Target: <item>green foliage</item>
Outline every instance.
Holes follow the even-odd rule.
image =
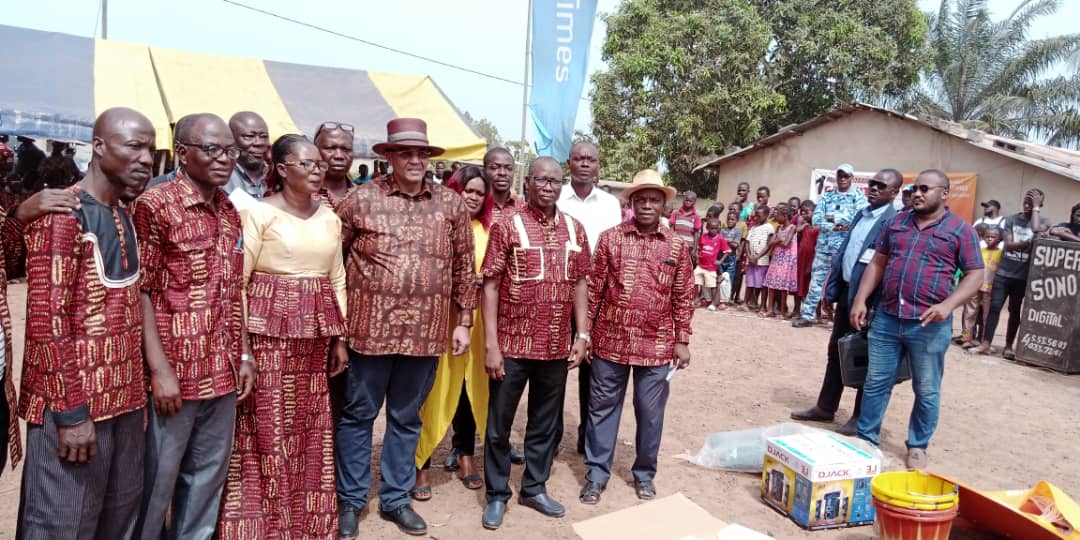
[[[787,107],[768,121],[768,130],[772,132],[786,125],[803,122],[844,104],[856,101],[876,101],[884,97],[902,95],[918,81],[919,72],[930,63],[926,42],[928,20],[913,0],[752,0],[771,28],[774,40],[764,64],[765,75],[775,90],[786,97]]]
[[[1053,15],[1060,5],[1060,0],[1025,0],[1007,17],[999,21],[991,20],[986,0],[942,0],[938,13],[931,19],[930,42],[933,53],[933,65],[923,77],[923,83],[902,103],[904,108],[917,114],[940,117],[995,134],[1023,139],[1033,135],[1044,137],[1050,144],[1076,147],[1080,142],[1080,73],[1069,77],[1047,77],[1048,71],[1080,55],[1080,33],[1035,40],[1028,39],[1029,28],[1035,19]]]
[[[714,192],[716,184],[704,174],[691,174],[694,161],[733,145],[743,146],[789,123],[806,120],[855,99],[903,92],[911,85],[924,61],[926,22],[912,0],[624,0],[616,14],[606,16],[607,36],[602,52],[609,71],[594,74],[592,95],[593,127],[607,167],[623,178],[663,160],[676,187],[706,194]]]

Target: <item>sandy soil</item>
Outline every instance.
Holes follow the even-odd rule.
[[[697,451],[709,433],[786,422],[790,411],[814,403],[823,371],[827,329],[792,329],[789,324],[730,312],[711,313],[697,311],[690,369],[674,378],[656,482],[660,497],[680,491],[720,519],[742,524],[778,538],[859,539],[872,537],[871,527],[806,532],[759,501],[759,476],[707,470],[674,458],[677,454]],[[1046,478],[1080,498],[1080,465],[1075,458],[1075,449],[1080,447],[1080,427],[1075,420],[1075,407],[1080,401],[1080,380],[995,358],[971,356],[954,347],[948,354],[940,424],[930,449],[931,468],[981,488],[1019,488]],[[434,499],[414,506],[429,523],[429,537],[443,540],[481,538],[576,538],[571,526],[575,522],[637,504],[629,469],[632,462],[633,418],[628,398],[612,478],[599,506],[583,506],[576,499],[585,474],[580,457],[575,453],[573,429],[578,424],[576,377],[571,377],[567,393],[566,419],[569,432],[555,461],[548,491],[567,506],[568,515],[554,520],[512,503],[502,530],[487,533],[479,525],[484,492],[466,490],[451,473],[438,468],[432,472]],[[912,402],[910,383],[896,388],[881,438],[891,469],[902,467],[908,416]],[[0,480],[0,539],[14,538],[20,470],[7,469]],[[405,538],[395,527],[367,511],[361,520],[361,538]],[[25,288],[14,284],[9,292],[17,336],[22,336]],[[854,395],[848,392],[836,420],[846,421]],[[436,464],[445,456],[448,441],[435,454]],[[515,426],[515,440],[520,441],[524,425]],[[512,485],[516,486],[521,470],[516,467]],[[16,358],[21,357],[21,343],[16,343]],[[524,420],[523,407],[517,417]]]

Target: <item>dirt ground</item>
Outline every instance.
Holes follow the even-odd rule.
[[[786,323],[730,312],[709,313],[699,309],[695,317],[691,367],[673,380],[656,482],[660,497],[681,492],[721,520],[739,523],[778,538],[859,539],[872,537],[871,527],[806,532],[759,501],[759,476],[707,470],[674,458],[676,454],[697,452],[709,433],[769,425],[787,420],[790,411],[814,404],[822,375],[828,331],[823,328],[795,329]],[[1076,421],[1076,406],[1080,401],[1080,379],[1009,362],[997,357],[974,357],[954,347],[948,354],[940,423],[929,452],[932,469],[980,488],[1025,488],[1045,478],[1080,498],[1080,463],[1074,458],[1080,445],[1080,425]],[[414,506],[429,523],[429,537],[445,540],[481,538],[529,539],[533,538],[574,539],[573,523],[637,504],[630,473],[634,424],[629,396],[623,418],[613,476],[599,506],[584,506],[576,500],[585,475],[581,458],[575,453],[573,429],[578,422],[576,377],[572,377],[567,390],[566,422],[569,428],[548,483],[549,493],[567,506],[567,516],[555,520],[511,502],[503,527],[497,532],[484,531],[479,524],[484,492],[466,490],[451,473],[438,468],[432,472],[434,499]],[[890,470],[902,467],[908,416],[912,402],[910,383],[897,387],[885,420],[882,439]],[[14,538],[20,470],[7,469],[0,480],[0,539]],[[362,517],[360,538],[405,538],[396,528],[368,510]],[[20,359],[25,287],[15,284],[8,290],[17,339],[15,357]],[[848,391],[837,416],[838,423],[847,420],[854,395]],[[440,464],[449,446],[446,440],[433,458]],[[524,425],[515,426],[514,441],[521,441]],[[516,467],[512,485],[516,487],[521,469]],[[381,419],[375,438],[381,439]],[[523,423],[524,407],[517,415]]]

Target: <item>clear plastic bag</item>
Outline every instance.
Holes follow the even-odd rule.
[[[815,429],[804,425],[795,423],[782,423],[775,425],[736,431],[713,433],[706,438],[704,446],[694,455],[682,454],[675,457],[707,468],[743,472],[761,472],[763,465],[763,460],[767,438],[802,433]]]
[[[703,467],[730,471],[756,473],[762,470],[767,440],[774,437],[813,432],[820,432],[833,434],[857,448],[877,457],[884,468],[886,464],[885,455],[869,442],[852,437],[844,437],[832,432],[796,423],[782,423],[769,426],[736,431],[713,433],[706,438],[704,446],[694,455],[682,454],[675,456]]]

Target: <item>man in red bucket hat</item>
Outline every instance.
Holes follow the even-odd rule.
[[[421,427],[420,408],[432,386],[438,358],[446,349],[447,336],[452,333],[452,354],[462,354],[469,348],[473,309],[476,305],[475,269],[471,217],[458,193],[424,178],[431,157],[443,154],[444,150],[429,143],[426,123],[419,119],[401,118],[389,121],[387,141],[374,145],[373,150],[387,158],[394,171],[354,189],[340,205],[347,284],[349,366],[345,375],[344,405],[336,434],[340,539],[355,538],[359,513],[365,508],[371,482],[372,426],[385,400],[387,424],[381,454],[380,514],[410,535],[426,535],[426,522],[410,507],[408,494],[415,481],[414,457]]]

